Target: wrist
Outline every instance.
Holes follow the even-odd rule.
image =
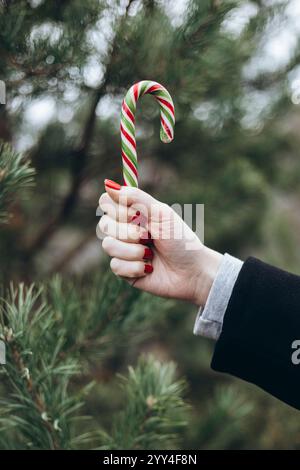
[[[199,254],[199,257],[197,261],[197,272],[195,284],[194,297],[193,301],[196,305],[200,307],[205,305],[210,291],[213,283],[216,277],[221,263],[223,258],[223,255],[207,247],[203,246]]]

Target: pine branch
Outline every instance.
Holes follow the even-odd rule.
[[[159,311],[149,302],[143,302],[141,293],[115,278],[107,278],[100,288],[100,280],[94,277],[94,284],[87,283],[87,287],[80,289],[72,284],[65,284],[57,276],[49,286],[11,288],[1,306],[0,325],[0,339],[6,343],[6,365],[1,368],[5,390],[0,402],[0,436],[5,429],[6,438],[2,443],[3,447],[10,447],[37,449],[72,449],[79,445],[88,446],[93,442],[99,442],[100,431],[93,428],[82,431],[82,427],[76,427],[76,421],[83,419],[82,412],[83,398],[93,384],[78,389],[71,386],[73,381],[80,378],[83,367],[97,352],[97,361],[110,355],[110,344],[115,351],[119,334],[126,343],[131,335],[137,336],[138,329],[150,331],[147,322],[150,317],[148,310]],[[152,360],[141,360],[136,372],[131,368],[126,391],[137,402],[127,409],[125,415],[133,419],[132,438],[126,445],[137,447],[156,445],[167,446],[183,423],[176,413],[184,407],[181,398],[182,382],[174,382],[174,365],[162,365]],[[141,404],[138,389],[143,392],[146,405]],[[120,437],[115,438],[121,444]],[[127,323],[132,316],[132,323]]]
[[[232,448],[232,444],[240,438],[243,427],[246,423],[246,418],[253,413],[253,404],[252,400],[244,396],[239,388],[234,386],[223,385],[217,387],[213,396],[211,397],[201,420],[197,425],[198,429],[197,436],[199,441],[205,449],[217,449]]]
[[[182,396],[185,389],[185,382],[175,380],[175,367],[173,363],[163,364],[151,357],[142,356],[135,369],[130,366],[128,378],[120,376],[123,386],[127,405],[114,422],[111,435],[103,434],[104,443],[102,449],[110,450],[119,449],[155,449],[168,448],[177,441],[175,431],[186,425],[185,414],[188,406],[183,402]]]
[[[17,153],[8,145],[0,142],[0,223],[6,222],[8,218],[8,206],[14,199],[17,192],[33,184],[33,177],[35,173],[33,169],[30,167],[29,162],[24,160],[23,156]]]
[[[81,292],[75,289],[73,283],[62,282],[60,277],[56,276],[52,282],[49,294],[50,302],[58,313],[67,333],[67,342],[63,354],[69,355],[86,353],[92,359],[95,353],[102,354],[110,349],[115,350],[120,341],[132,344],[141,339],[153,334],[152,324],[156,317],[162,315],[172,304],[172,300],[164,300],[150,295],[132,287],[109,272],[103,276],[101,273],[87,281],[87,288]],[[84,317],[81,311],[85,312]]]
[[[218,32],[221,23],[226,15],[236,4],[236,0],[232,0],[229,2],[221,2],[212,0],[211,3],[204,6],[200,3],[190,9],[186,22],[180,30],[180,49],[182,53],[186,52],[186,47],[189,45],[193,45],[193,52],[195,52],[195,48],[200,45],[202,48],[204,41],[209,43],[209,38],[213,32]]]
[[[8,297],[2,305],[1,337],[6,344],[7,358],[3,373],[7,377],[10,393],[0,401],[0,430],[16,430],[18,435],[17,440],[21,448],[49,449],[72,448],[72,438],[70,430],[70,420],[72,416],[82,406],[81,395],[69,395],[67,390],[70,379],[80,371],[77,361],[69,358],[62,360],[58,355],[64,341],[64,334],[58,330],[54,310],[47,305],[43,298],[43,288],[36,289],[33,285],[27,289],[21,284],[18,289],[11,287]]]

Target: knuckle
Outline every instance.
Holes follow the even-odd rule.
[[[141,230],[139,226],[131,224],[128,224],[127,226],[128,234],[129,238],[133,240],[138,240],[141,236]]]
[[[119,269],[119,263],[117,259],[116,258],[112,258],[110,262],[110,267],[113,272],[117,275],[118,275]]]
[[[101,230],[104,234],[107,231],[108,227],[108,217],[105,215],[103,215],[100,220],[99,222],[99,226],[100,232]]]
[[[135,203],[138,200],[139,194],[141,190],[139,188],[133,187],[127,187],[126,195],[129,199],[130,197]]]
[[[102,193],[99,199],[99,205],[102,209],[102,206],[106,204],[107,202],[107,195],[106,193]]]
[[[112,251],[112,248],[114,240],[112,237],[108,236],[104,238],[102,243],[102,247],[106,253],[110,255]]]
[[[131,197],[132,196],[138,196],[139,192],[140,194],[140,189],[135,187],[134,187],[130,188]]]

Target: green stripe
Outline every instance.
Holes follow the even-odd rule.
[[[137,186],[136,182],[128,171],[126,167],[123,166],[123,173],[125,174],[126,178],[130,183],[131,186],[136,187],[137,187]]]
[[[147,87],[148,87],[149,83],[149,81],[144,81],[144,83],[141,87],[140,96],[144,94]]]
[[[121,147],[122,145],[122,149],[126,155],[128,157],[135,167],[137,166],[137,160],[135,156],[124,142],[122,139]]]
[[[128,91],[128,93],[125,97],[125,101],[127,105],[133,114],[135,113],[135,107],[131,98],[131,96]]]
[[[163,114],[165,114],[169,121],[169,122],[174,124],[174,118],[164,107],[162,110]]]
[[[169,136],[161,126],[160,131],[160,138],[163,143],[167,143],[171,142],[172,139]]]
[[[159,89],[159,90],[153,92],[153,94],[154,94],[160,97],[167,99],[167,100],[172,102],[171,96],[170,95],[167,91]]]
[[[123,114],[122,115],[122,120],[126,122],[126,126],[133,136],[134,134],[135,136],[135,129],[128,117]]]

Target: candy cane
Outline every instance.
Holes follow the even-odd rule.
[[[121,129],[121,141],[123,170],[124,184],[130,186],[138,186],[137,154],[136,149],[135,124],[136,101],[142,96],[149,93],[155,96],[160,106],[160,120],[161,124],[160,133],[160,140],[165,143],[170,143],[174,137],[175,111],[172,99],[168,91],[161,85],[155,81],[144,80],[133,85],[128,91],[122,103],[121,122],[120,131]]]

